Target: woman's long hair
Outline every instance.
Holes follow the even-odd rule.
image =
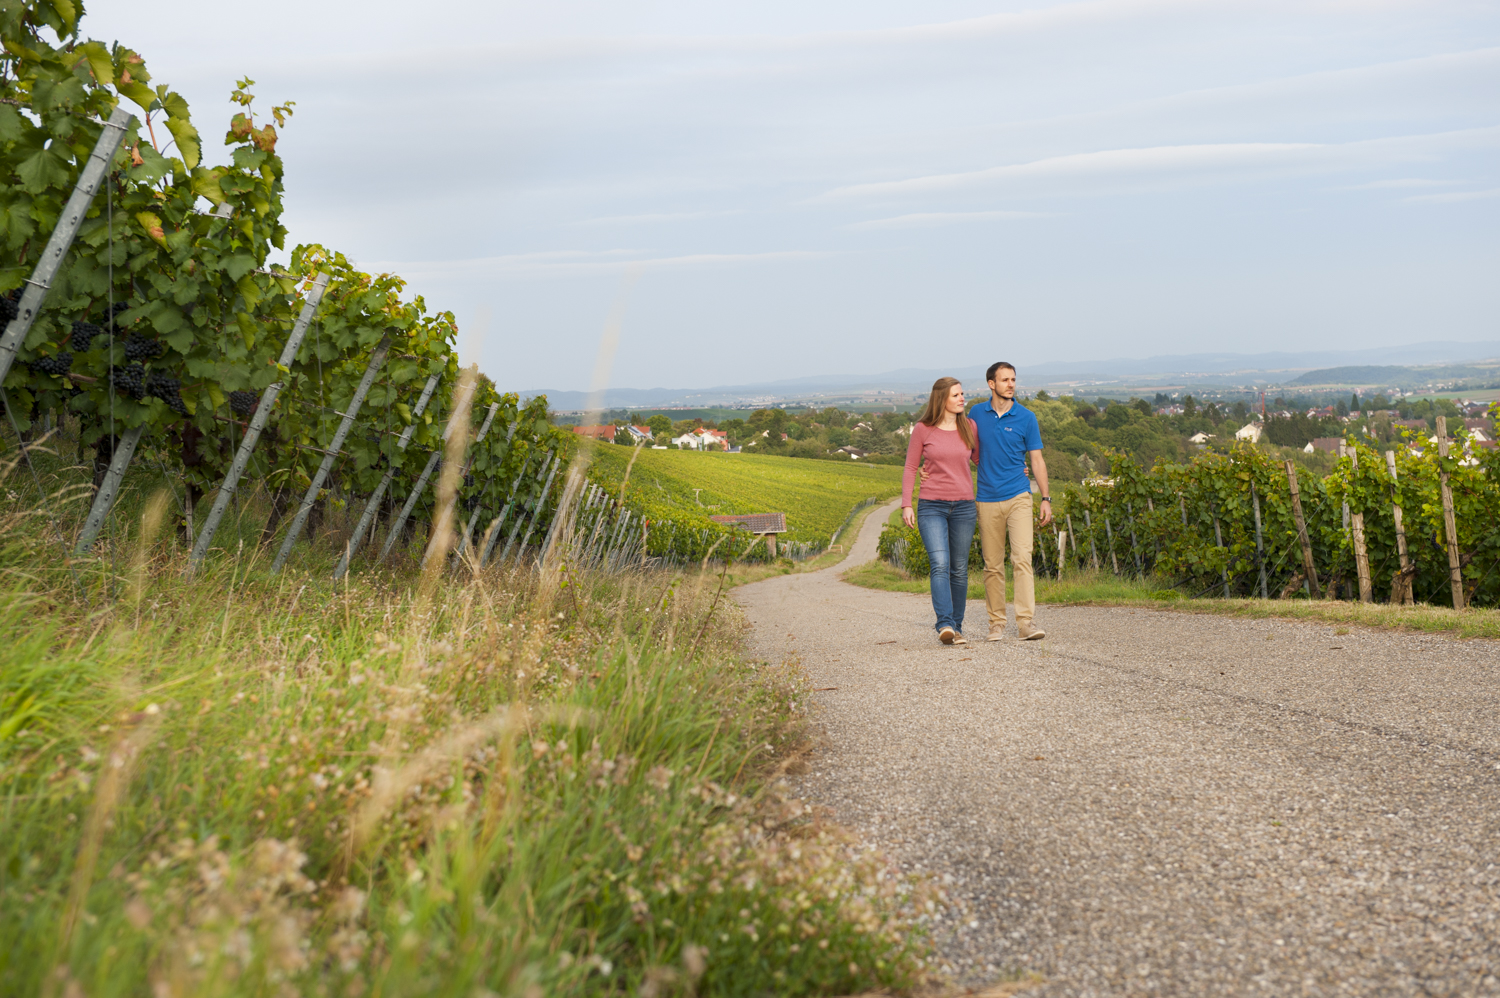
[[[946,403],[952,387],[960,383],[958,379],[951,377],[942,377],[935,382],[926,405],[917,421],[930,427],[936,427],[946,416]],[[965,411],[956,415],[956,428],[965,446],[972,450],[975,444],[969,419]]]

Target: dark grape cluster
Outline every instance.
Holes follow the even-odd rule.
[[[175,413],[184,416],[188,415],[188,410],[180,395],[181,384],[180,380],[160,373],[152,373],[145,378],[145,394],[160,399]]]
[[[71,345],[74,352],[81,353],[88,351],[94,338],[104,334],[104,330],[96,324],[80,320],[72,323],[71,332]]]
[[[476,493],[461,499],[461,504],[464,510],[471,513],[479,504],[481,496]],[[476,481],[471,473],[465,476],[463,487],[465,489],[472,489]]]
[[[164,351],[164,345],[157,341],[149,339],[137,333],[132,332],[125,341],[124,351],[127,362],[145,361],[157,359]]]
[[[229,406],[233,412],[242,415],[251,415],[255,410],[258,403],[258,396],[253,391],[243,390],[236,390],[228,393]]]
[[[66,351],[61,351],[50,357],[41,357],[29,362],[28,366],[34,371],[44,375],[55,376],[64,376],[69,372],[73,355]]]
[[[134,363],[123,367],[112,367],[110,373],[111,381],[116,391],[138,401],[144,400],[146,393],[146,378],[143,365],[139,363]]]
[[[7,324],[18,316],[21,293],[21,289],[14,289],[0,298],[0,325]]]

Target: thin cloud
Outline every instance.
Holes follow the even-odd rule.
[[[1408,197],[1404,201],[1416,203],[1450,203],[1494,198],[1500,196],[1500,187],[1485,190],[1464,192],[1454,192]]]
[[[1436,147],[1472,144],[1492,145],[1500,135],[1500,128],[1490,127],[1452,132],[1393,137],[1344,143],[1219,143],[1116,149],[1065,155],[971,171],[924,176],[836,188],[811,200],[909,197],[999,186],[1009,183],[1040,180],[1083,181],[1172,178],[1265,172],[1285,169],[1314,170],[1343,168],[1392,160],[1426,158]]]
[[[626,224],[685,221],[726,217],[745,213],[745,209],[728,209],[726,210],[664,213],[655,213],[627,215],[604,216],[576,221],[568,224],[577,226]]]
[[[916,228],[930,227],[981,221],[1022,219],[1052,217],[1053,213],[1005,210],[994,211],[913,213],[887,218],[870,220],[849,224],[846,228],[856,230]]]
[[[1459,181],[1452,180],[1442,180],[1418,178],[1400,178],[1372,181],[1367,183],[1338,188],[1344,190],[1368,190],[1418,188],[1456,185]]]
[[[371,269],[400,273],[409,279],[421,277],[453,279],[546,277],[617,273],[626,269],[637,270],[675,269],[708,266],[734,266],[784,261],[820,259],[837,254],[821,251],[793,250],[752,253],[705,253],[670,256],[645,256],[633,250],[610,250],[606,251],[551,251],[448,261],[383,262],[370,265]]]

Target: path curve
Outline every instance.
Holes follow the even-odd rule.
[[[840,581],[840,573],[871,558],[889,508],[870,515],[848,559],[833,569],[760,581],[734,591],[753,626],[755,654],[773,660],[799,655],[816,693],[827,740],[799,789],[903,865],[943,878],[969,914],[941,932],[940,956],[960,979],[975,984],[1032,971],[1044,979],[1026,995],[1500,995],[1500,643],[1361,629],[1340,636],[1328,625],[1113,608],[1042,607],[1036,616],[1048,639],[948,648],[936,643],[927,596],[865,590]],[[982,634],[983,605],[970,601],[968,630]]]

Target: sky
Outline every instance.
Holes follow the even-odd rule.
[[[506,389],[588,389],[606,326],[619,329],[611,387],[702,387],[826,374],[1187,353],[1369,348],[1434,340],[1500,340],[1500,3],[1435,0],[1014,0],[741,0],[609,0],[256,3],[254,10],[193,0],[92,0],[81,33],[140,50],[154,77],[187,97],[211,162],[232,111],[227,95],[241,75],[254,78],[259,107],[298,102],[277,149],[285,159],[289,242],[322,242],[368,270],[398,272],[431,307],[457,313],[461,353]]]

